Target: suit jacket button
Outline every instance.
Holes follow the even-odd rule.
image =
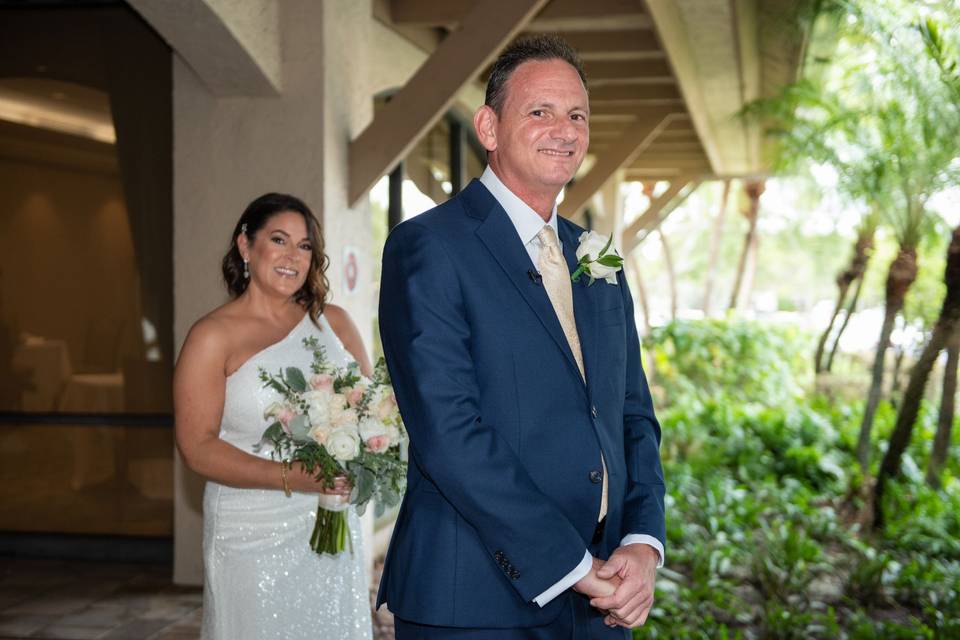
[[[591,408],[591,414],[593,418],[597,418],[598,416],[598,411],[595,405],[594,404]]]
[[[589,478],[592,483],[597,484],[601,484],[603,477],[601,470],[591,470],[589,473]]]

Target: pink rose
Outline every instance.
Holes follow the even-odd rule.
[[[317,390],[321,390],[332,391],[334,379],[330,374],[319,374],[311,377],[309,382],[312,389]]]
[[[347,401],[351,406],[356,406],[361,400],[363,396],[365,390],[361,387],[353,387],[346,393]]]
[[[378,454],[385,452],[390,447],[390,438],[386,435],[379,435],[369,438],[366,442],[366,447],[370,452]]]
[[[284,407],[277,413],[276,417],[283,427],[285,431],[289,434],[289,424],[291,420],[296,417],[297,413],[290,407]]]

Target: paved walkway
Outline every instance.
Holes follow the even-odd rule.
[[[202,591],[195,587],[178,587],[171,584],[169,566],[0,558],[0,640],[39,638],[51,640],[198,640],[201,617]],[[374,616],[377,640],[391,640],[393,636],[392,618],[388,614],[381,613]]]

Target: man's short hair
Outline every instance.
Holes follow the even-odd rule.
[[[558,59],[565,61],[577,71],[585,88],[587,83],[580,58],[575,49],[559,36],[548,34],[530,36],[519,39],[502,52],[493,65],[487,85],[485,99],[485,104],[493,109],[499,117],[506,97],[506,84],[513,72],[520,64],[530,61],[543,61]]]

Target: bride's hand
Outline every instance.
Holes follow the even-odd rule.
[[[302,465],[298,463],[294,463],[287,473],[288,483],[292,491],[302,493],[319,493],[329,495],[345,497],[350,495],[352,487],[346,476],[336,476],[332,487],[327,486],[313,475],[305,471]]]
[[[320,483],[320,492],[329,495],[349,496],[352,490],[352,485],[349,481],[346,476],[336,476],[334,479],[334,486],[331,488]]]

